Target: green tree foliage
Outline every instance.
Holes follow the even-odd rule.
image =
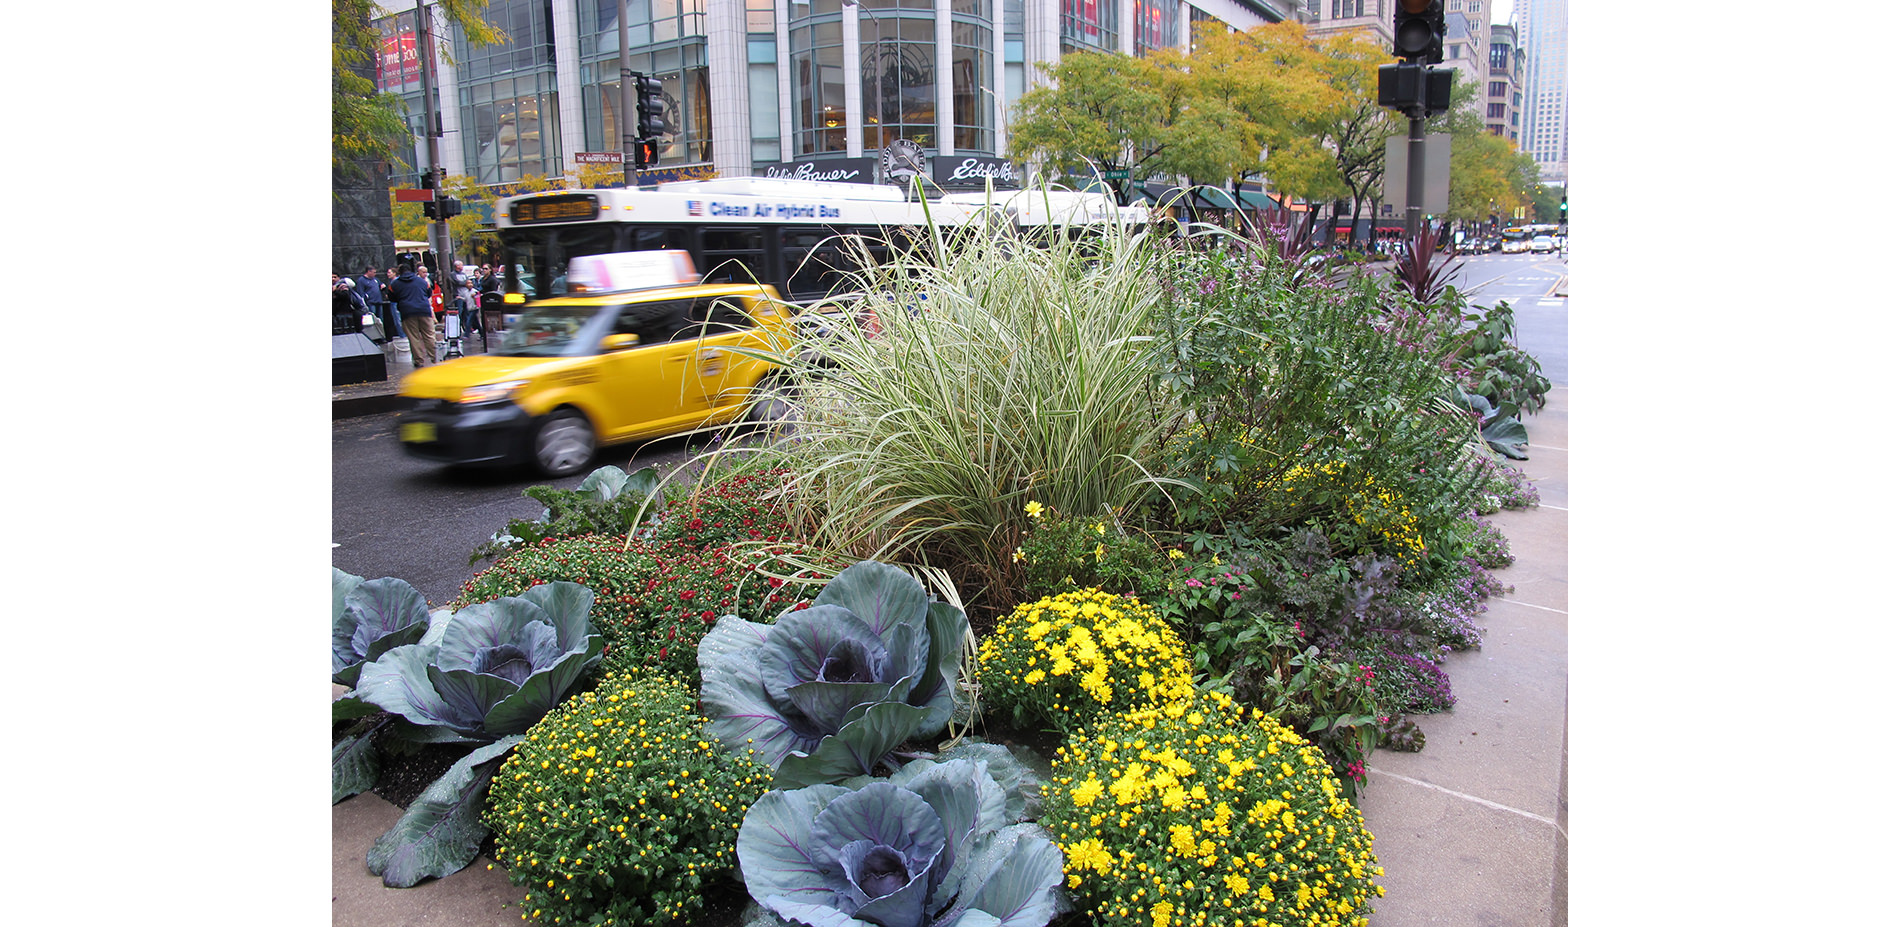
[[[363,75],[382,37],[372,21],[378,10],[373,0],[333,0],[332,75],[332,166],[350,175],[361,174],[356,161],[393,158],[399,153],[398,140],[407,134],[403,102],[398,94],[377,92],[372,79]],[[481,19],[488,0],[434,0],[431,6],[440,7],[452,23],[459,26],[472,45],[490,45],[505,39],[505,33]]]
[[[1008,157],[1019,164],[1036,160],[1050,171],[1086,177],[1099,172],[1127,170],[1135,183],[1160,172],[1155,158],[1167,142],[1164,130],[1173,121],[1164,77],[1152,61],[1119,54],[1079,53],[1064,56],[1056,65],[1036,65],[1055,83],[1030,90],[1022,96],[1011,128]]]

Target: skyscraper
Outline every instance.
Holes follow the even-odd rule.
[[[1512,17],[1522,47],[1527,53],[1522,150],[1532,155],[1538,165],[1541,179],[1546,183],[1567,184],[1568,151],[1567,34],[1567,0],[1517,0]]]

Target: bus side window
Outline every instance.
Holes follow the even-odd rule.
[[[631,244],[631,250],[643,251],[648,250],[687,250],[686,230],[677,226],[639,226],[634,229]]]
[[[764,232],[759,226],[704,227],[700,231],[705,278],[704,282],[709,284],[726,283],[777,283],[776,279],[767,273]]]

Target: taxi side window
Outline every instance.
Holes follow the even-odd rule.
[[[661,344],[684,337],[693,337],[695,329],[686,319],[691,307],[691,300],[666,300],[630,304],[622,307],[616,319],[613,334],[633,334],[639,337],[642,346]]]
[[[740,306],[736,297],[724,297],[702,298],[695,300],[688,319],[695,324],[705,324],[708,335],[729,332],[754,327],[754,321]]]

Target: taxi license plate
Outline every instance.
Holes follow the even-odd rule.
[[[436,439],[436,428],[434,424],[429,422],[411,422],[401,424],[399,431],[399,437],[402,442],[409,443],[433,443]]]

